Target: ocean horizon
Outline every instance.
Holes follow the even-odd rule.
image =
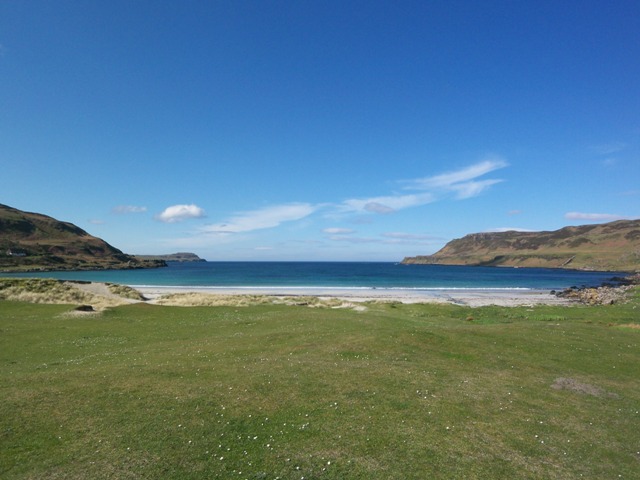
[[[256,290],[285,287],[290,290],[299,290],[325,288],[352,290],[370,290],[374,289],[401,290],[556,290],[572,287],[595,287],[607,282],[612,282],[614,277],[624,275],[624,272],[606,272],[535,268],[485,267],[435,265],[405,265],[393,262],[213,262],[169,262],[167,267],[152,269],[6,273],[0,273],[3,277],[32,277],[68,280],[119,283],[133,287],[202,288],[213,290],[227,288]]]

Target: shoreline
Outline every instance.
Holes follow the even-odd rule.
[[[174,286],[170,287],[158,286],[140,286],[130,285],[148,299],[151,303],[163,296],[173,294],[195,294],[215,296],[255,296],[278,297],[315,297],[321,299],[336,299],[353,302],[361,302],[384,301],[406,303],[444,303],[471,306],[485,306],[489,305],[506,306],[553,305],[570,305],[576,303],[566,299],[558,297],[547,290],[507,289],[391,289],[358,289],[310,287],[208,287]]]

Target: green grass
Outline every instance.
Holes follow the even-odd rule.
[[[242,307],[173,307],[138,304],[110,309],[98,315],[70,316],[71,306],[0,301],[0,478],[21,479],[64,478],[295,479],[640,478],[640,333],[640,309],[637,296],[631,304],[597,307],[471,308],[449,305],[370,304],[368,311],[277,305]],[[551,388],[559,377],[598,387],[602,396]]]

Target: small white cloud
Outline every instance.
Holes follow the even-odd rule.
[[[201,218],[205,216],[205,213],[203,209],[194,204],[188,205],[183,205],[181,204],[168,207],[161,213],[155,217],[158,220],[167,223],[174,223],[189,219],[197,218]]]
[[[201,230],[206,233],[225,234],[237,233],[276,227],[285,222],[300,220],[314,213],[320,207],[305,203],[293,203],[281,205],[271,206],[256,210],[239,213],[223,223],[208,225]]]
[[[573,212],[569,212],[564,215],[566,219],[576,220],[595,221],[612,221],[619,220],[627,218],[616,214],[600,213],[593,213]]]
[[[147,211],[147,207],[143,206],[121,205],[112,208],[112,213],[119,214],[139,213],[143,213]]]
[[[254,250],[259,251],[270,251],[274,250],[274,247],[268,246],[258,246],[254,248]]]
[[[355,230],[346,228],[341,228],[335,227],[333,228],[326,228],[322,230],[323,232],[324,233],[332,235],[346,235],[355,233]]]

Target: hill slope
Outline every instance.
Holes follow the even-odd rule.
[[[63,222],[42,214],[26,212],[0,204],[0,271],[107,269],[144,268],[164,266],[164,262],[141,260],[126,254],[99,238],[93,236],[71,223]]]
[[[406,257],[402,263],[409,264],[481,265],[488,266],[509,266],[631,271],[640,270],[640,220],[623,220],[604,224],[565,227],[557,231],[527,232],[476,233],[451,241],[435,254],[428,256]]]

